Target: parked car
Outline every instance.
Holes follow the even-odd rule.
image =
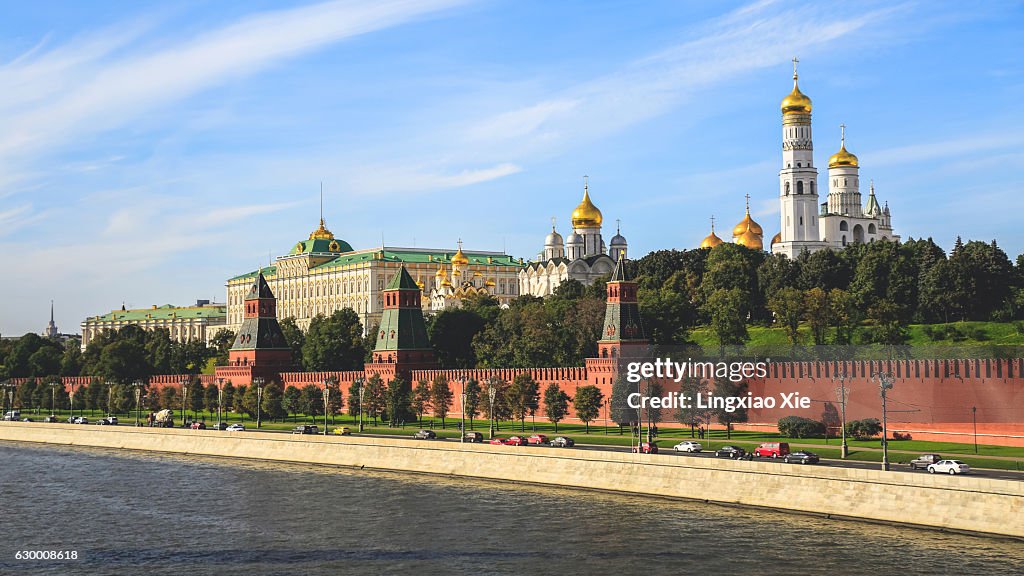
[[[56,423],[60,421],[54,416],[48,416],[43,419],[44,424],[45,423]]]
[[[472,431],[464,432],[463,437],[464,442],[473,443],[482,443],[484,439],[481,432]]]
[[[245,431],[245,427],[243,424],[237,423],[236,424],[232,424],[227,427],[225,431]]]
[[[790,449],[789,444],[784,442],[765,442],[767,443],[762,443],[753,451],[753,455],[757,457],[767,457],[776,458],[790,454]]]
[[[970,469],[966,463],[958,460],[942,460],[938,462],[930,465],[927,467],[928,473],[947,473],[951,475],[962,474],[968,473]]]
[[[89,424],[89,421],[87,417],[81,416],[77,416],[79,417],[74,417],[71,419],[71,423],[76,424]]]
[[[523,436],[512,436],[505,440],[504,443],[506,445],[521,446],[527,446],[529,443],[527,438]]]
[[[416,439],[426,440],[429,439],[436,439],[436,434],[433,430],[421,429],[413,434],[413,438]]]
[[[683,441],[673,446],[673,450],[677,452],[697,453],[702,452],[702,446],[699,442],[693,441]]]
[[[536,445],[547,444],[549,441],[547,436],[542,434],[534,434],[527,439],[528,443],[532,445]]]
[[[211,429],[216,430],[220,430],[222,431],[227,429],[228,425],[226,422],[219,422],[213,425],[212,424]]]
[[[196,421],[191,423],[190,428],[194,430],[203,430],[207,429],[207,427],[205,423],[200,421]]]
[[[16,411],[9,411],[3,414],[3,421],[17,421],[21,419],[20,411],[14,410]]]
[[[638,446],[632,446],[631,451],[634,453],[641,452],[645,454],[658,454],[658,447],[656,443],[650,442],[643,442]]]
[[[574,447],[574,440],[570,438],[560,436],[555,438],[550,442],[550,446],[555,447]]]
[[[310,434],[310,435],[318,433],[318,427],[315,425],[299,425],[292,429],[292,434]]]
[[[788,463],[811,464],[819,463],[819,456],[812,452],[802,450],[785,455],[784,462]]]
[[[333,434],[338,435],[351,435],[351,429],[348,427],[338,427],[334,429]]]
[[[715,452],[715,457],[723,457],[737,459],[744,456],[747,452],[742,448],[737,446],[727,445],[722,447]]]
[[[927,469],[929,465],[937,463],[942,460],[941,456],[937,454],[922,454],[917,458],[912,460],[909,464],[912,470],[923,469],[921,470]]]
[[[494,437],[488,441],[489,444],[496,445],[503,445],[506,443],[506,439],[499,437]]]
[[[116,416],[108,416],[99,419],[95,424],[102,425],[118,425],[118,420]]]
[[[31,418],[29,417],[25,417],[20,420],[23,422],[33,422],[35,421]]]

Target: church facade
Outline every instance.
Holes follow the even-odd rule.
[[[618,260],[627,256],[627,242],[618,229],[608,245],[604,242],[602,234],[603,215],[589,197],[589,185],[585,178],[583,199],[571,215],[572,231],[565,240],[558,232],[553,221],[551,232],[546,236],[543,249],[535,261],[529,263],[519,273],[520,293],[544,298],[553,293],[563,281],[574,279],[586,285],[592,284],[597,278],[611,274]]]

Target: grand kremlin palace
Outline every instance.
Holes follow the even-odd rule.
[[[227,280],[227,320],[225,328],[237,333],[244,319],[244,297],[260,271],[278,299],[278,317],[292,317],[303,330],[307,329],[312,318],[318,314],[327,315],[344,308],[350,308],[358,314],[365,330],[378,325],[383,307],[383,290],[403,265],[415,280],[422,293],[421,303],[425,311],[436,311],[460,306],[462,298],[476,294],[492,294],[504,307],[519,295],[518,275],[524,264],[521,260],[500,252],[464,251],[460,245],[456,250],[384,247],[355,251],[348,242],[336,238],[321,219],[319,227],[304,240],[297,242],[287,255],[277,257],[274,265]]]

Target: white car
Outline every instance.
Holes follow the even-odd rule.
[[[964,462],[957,460],[942,460],[938,462],[930,465],[927,467],[928,473],[947,473],[951,475],[969,473],[969,466]]]
[[[231,425],[226,428],[226,431],[244,431],[245,429],[244,425],[236,423]]]
[[[673,446],[673,450],[679,452],[698,453],[702,451],[702,446],[699,442],[691,441],[683,441]]]
[[[88,424],[89,422],[88,418],[83,416],[77,416],[79,417],[74,417],[72,421],[73,424]]]

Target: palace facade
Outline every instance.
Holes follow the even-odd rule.
[[[81,324],[81,347],[83,352],[90,342],[102,332],[106,330],[117,330],[129,325],[135,325],[145,330],[167,329],[171,339],[180,342],[199,341],[206,342],[224,327],[227,319],[227,307],[220,303],[212,303],[207,300],[198,300],[195,306],[176,307],[168,304],[161,306],[154,305],[150,308],[134,309],[127,309],[123,306],[106,314],[86,318]]]

